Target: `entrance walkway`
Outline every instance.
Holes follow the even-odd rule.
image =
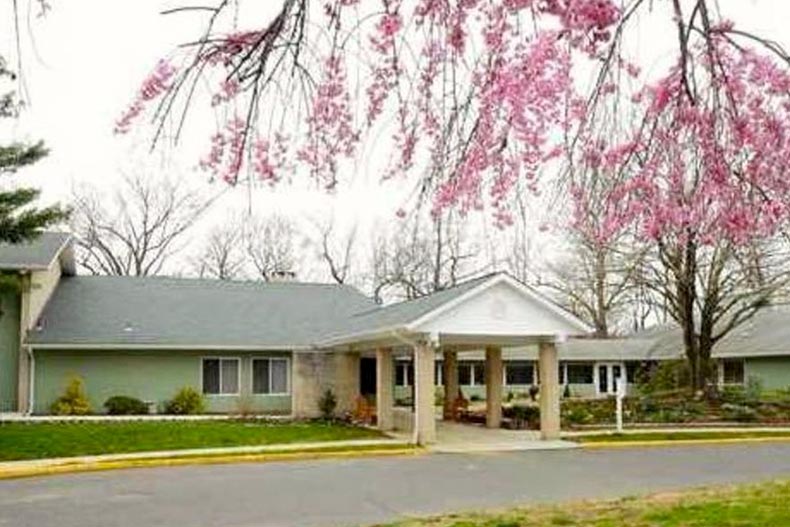
[[[569,441],[557,440],[541,440],[539,431],[524,430],[490,429],[480,425],[437,420],[437,438],[435,443],[427,445],[427,449],[433,452],[450,453],[496,452],[536,450],[550,450],[576,448],[577,444]],[[391,434],[399,439],[409,440],[411,434],[397,432]]]

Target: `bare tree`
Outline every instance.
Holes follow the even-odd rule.
[[[357,225],[355,224],[349,229],[341,231],[333,217],[328,219],[314,220],[313,225],[317,233],[314,243],[318,248],[319,260],[324,264],[332,279],[339,284],[346,284],[352,279],[353,261],[356,255],[357,237]]]
[[[89,187],[76,188],[73,192],[73,207],[71,226],[77,240],[79,264],[93,274],[148,276],[161,273],[169,258],[178,247],[178,242],[210,203],[175,181],[139,175],[124,178],[123,183],[110,195],[101,194]]]
[[[653,247],[651,258],[645,260],[645,269],[642,273],[643,284],[664,301],[669,316],[681,327],[685,352],[691,370],[692,386],[697,389],[703,389],[712,376],[711,354],[715,345],[733,330],[753,317],[760,309],[776,300],[790,281],[787,240],[782,236],[743,245],[722,240],[712,243],[700,243],[693,232],[682,241],[660,238]]]
[[[194,267],[200,278],[212,278],[222,280],[232,280],[242,278],[245,272],[245,257],[242,247],[242,237],[240,231],[234,226],[225,225],[212,229],[207,238],[198,257],[194,259]]]
[[[409,223],[396,225],[392,232],[378,237],[374,242],[372,271],[373,275],[373,294],[377,302],[381,303],[387,295],[408,299],[416,298],[454,286],[463,278],[474,274],[480,270],[474,263],[477,251],[473,245],[463,234],[465,225],[450,212],[442,216],[423,220],[416,215]]]
[[[272,216],[258,217],[251,216],[246,220],[242,230],[242,235],[245,253],[259,278],[265,281],[270,281],[284,274],[295,275],[296,260],[295,255],[294,241],[296,234],[296,229],[293,223],[284,217],[273,215]]]
[[[634,279],[640,268],[644,250],[640,246],[626,243],[606,244],[575,235],[571,240],[569,249],[560,262],[551,264],[542,285],[554,291],[560,302],[571,311],[591,323],[595,330],[595,336],[603,338],[610,336],[616,328],[625,326],[634,307],[633,303],[638,297],[635,290],[636,283]]]

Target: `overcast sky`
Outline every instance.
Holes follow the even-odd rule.
[[[160,10],[187,2],[148,0],[49,0],[53,8],[44,19],[23,17],[24,70],[30,103],[21,120],[0,122],[0,139],[44,140],[53,152],[47,159],[24,173],[25,180],[43,188],[45,200],[65,200],[72,185],[84,183],[105,187],[115,184],[123,171],[145,170],[155,177],[162,173],[184,174],[192,182],[210,192],[222,192],[222,183],[208,184],[205,175],[191,170],[199,156],[200,148],[159,155],[150,153],[142,138],[134,135],[120,138],[112,133],[113,122],[131,99],[140,82],[158,59],[179,44],[193,39],[201,26],[195,16],[161,16]],[[249,203],[256,212],[279,211],[295,216],[319,213],[325,215],[333,212],[347,222],[358,221],[370,225],[375,219],[388,221],[405,201],[408,186],[395,184],[381,185],[366,167],[376,157],[368,154],[357,168],[353,182],[345,181],[337,195],[330,196],[311,188],[259,189],[251,196],[242,188],[227,191],[214,215],[221,216],[224,209],[237,209]],[[721,10],[741,27],[766,35],[790,47],[787,28],[790,21],[790,0],[719,0]],[[641,20],[636,47],[646,70],[657,69],[674,34],[670,24]],[[4,1],[0,7],[0,53],[13,57],[13,33],[8,25],[11,1]],[[26,11],[29,3],[24,0],[20,3]],[[669,2],[653,0],[656,5]]]

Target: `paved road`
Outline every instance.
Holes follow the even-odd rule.
[[[491,454],[436,454],[427,456],[260,464],[247,464],[141,469],[0,481],[0,524],[21,527],[120,527],[175,526],[183,527],[322,526],[356,525],[387,521],[415,514],[430,514],[453,510],[584,498],[613,497],[702,484],[754,481],[790,475],[790,443],[728,446],[598,450],[541,451]]]

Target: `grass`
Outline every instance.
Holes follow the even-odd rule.
[[[250,446],[381,438],[382,434],[374,430],[337,424],[317,423],[276,423],[249,421],[210,421],[188,422],[147,421],[143,422],[25,423],[10,423],[0,425],[0,461],[4,461],[150,451],[243,446]]]
[[[787,504],[790,499],[790,481],[780,481],[749,486],[716,488],[679,493],[665,493],[642,498],[629,498],[613,501],[585,502],[559,506],[522,508],[502,512],[455,514],[434,518],[410,520],[389,525],[389,527],[554,527],[558,526],[575,527],[776,527],[790,525],[790,508]]]
[[[747,431],[692,431],[662,432],[648,432],[613,434],[600,434],[580,435],[567,438],[582,443],[607,443],[665,441],[713,440],[752,439],[790,438],[790,431]]]

